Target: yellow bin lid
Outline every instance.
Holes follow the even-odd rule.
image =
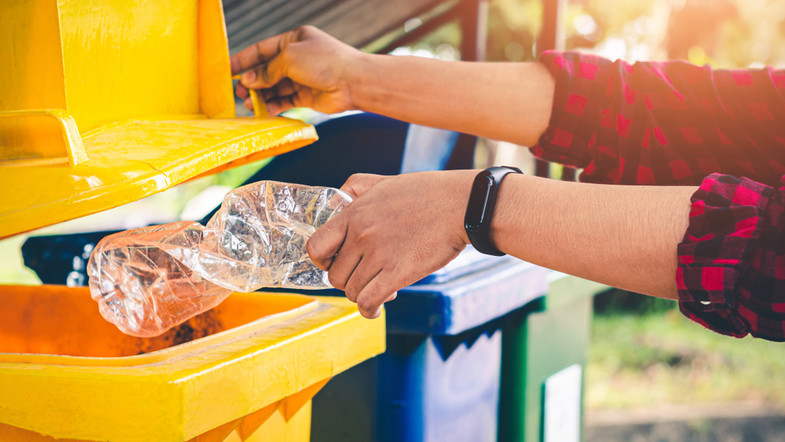
[[[134,0],[32,0],[4,5],[0,20],[0,65],[7,67],[0,71],[0,222],[0,238],[101,211],[143,198],[192,178],[288,151],[317,140],[313,126],[285,118],[235,118],[226,32],[220,0],[160,0],[153,2]]]

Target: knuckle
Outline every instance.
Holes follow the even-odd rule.
[[[349,280],[345,282],[345,287],[344,291],[349,299],[353,302],[357,302],[362,295],[362,287],[358,283],[357,278],[349,278]]]
[[[336,288],[340,290],[344,290],[345,286],[342,279],[339,275],[337,275],[335,271],[331,271],[333,272],[328,272],[328,279],[331,284]]]
[[[344,292],[348,300],[355,303],[358,297],[358,293],[356,290],[350,289],[348,285],[344,291]]]
[[[371,313],[375,312],[378,307],[375,300],[369,295],[368,295],[358,297],[356,301],[359,309],[363,312]]]
[[[357,284],[354,280],[353,278],[346,283],[344,291],[349,298],[351,295],[351,299],[356,299],[360,291],[357,286]]]
[[[371,225],[367,225],[360,227],[357,231],[355,239],[357,243],[365,247],[365,248],[369,248],[375,240],[376,236],[374,227]],[[374,252],[372,246],[370,252]]]
[[[360,180],[362,174],[353,174],[349,176],[345,183],[347,186],[350,186],[354,184]]]
[[[269,69],[269,63],[265,63],[264,65],[259,68],[258,69],[258,75],[260,79],[261,79],[263,84],[269,84],[270,80]]]
[[[303,25],[296,28],[292,31],[292,37],[294,41],[299,41],[303,39],[307,34],[314,32],[316,28],[310,25]]]
[[[287,45],[281,47],[278,54],[276,58],[284,65],[288,65],[292,60],[292,56],[291,52],[294,47]]]
[[[316,233],[306,242],[306,251],[311,259],[315,261],[322,259],[324,255],[323,251]]]

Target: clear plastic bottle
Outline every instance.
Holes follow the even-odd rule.
[[[185,221],[125,231],[106,237],[98,243],[88,262],[89,287],[103,317],[127,334],[142,337],[156,336],[200,313],[215,307],[234,291],[249,292],[265,287],[316,289],[331,287],[326,274],[312,263],[305,249],[306,242],[313,232],[350,203],[352,198],[340,190],[269,181],[262,181],[236,189],[226,195],[220,209],[205,226],[195,222]]]

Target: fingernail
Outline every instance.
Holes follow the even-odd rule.
[[[249,83],[255,81],[256,77],[256,72],[254,71],[249,71],[244,73],[242,79],[244,84],[245,83]]]

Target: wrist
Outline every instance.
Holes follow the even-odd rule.
[[[519,213],[516,209],[514,201],[527,201],[526,197],[523,194],[526,183],[537,178],[521,174],[510,174],[505,178],[504,183],[500,188],[498,193],[494,215],[491,221],[489,235],[490,240],[497,248],[506,253],[508,252],[504,246],[521,231],[523,220],[519,218]]]
[[[462,170],[449,172],[455,174],[456,180],[452,185],[458,194],[455,200],[457,203],[454,208],[452,219],[452,223],[456,235],[464,245],[469,245],[471,242],[468,236],[465,226],[465,216],[468,202],[470,198],[471,189],[475,178],[482,170],[478,169],[474,170]]]
[[[352,110],[370,111],[370,104],[374,97],[373,92],[371,89],[374,81],[378,83],[381,77],[376,75],[379,58],[385,56],[358,51],[344,64],[346,87]]]

